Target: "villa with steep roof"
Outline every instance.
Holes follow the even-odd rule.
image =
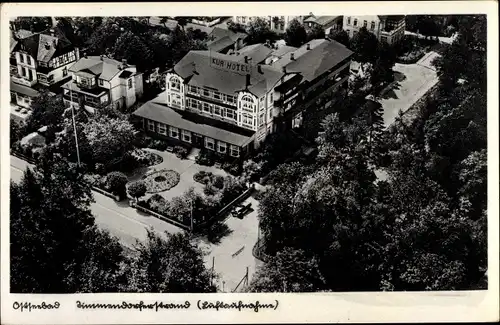
[[[166,75],[166,91],[142,106],[133,113],[141,122],[146,132],[174,143],[181,143],[214,151],[218,154],[236,158],[245,156],[260,145],[268,134],[281,131],[286,128],[300,127],[302,120],[302,112],[322,98],[334,101],[342,97],[345,93],[351,60],[353,52],[340,43],[327,39],[315,39],[298,48],[287,47],[285,51],[268,48],[262,44],[253,45],[241,49],[236,53],[226,54],[210,51],[191,51],[178,62]]]
[[[92,112],[99,107],[111,105],[115,108],[119,109],[128,108],[135,104],[138,98],[142,97],[143,91],[143,77],[142,73],[138,72],[134,65],[128,65],[125,59],[122,62],[102,56],[85,56],[76,62],[70,69],[72,79],[61,87],[64,89],[63,97],[64,101],[67,106],[84,107],[87,111]]]

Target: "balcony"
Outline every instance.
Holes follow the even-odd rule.
[[[25,86],[32,87],[38,81],[34,80],[29,80],[19,76],[20,75],[14,75],[16,76],[12,76],[11,78],[14,83],[20,84]]]
[[[37,74],[38,82],[41,84],[48,86],[54,84],[54,76],[52,75],[47,75],[40,73]]]

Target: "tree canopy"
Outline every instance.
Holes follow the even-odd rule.
[[[304,27],[297,19],[293,19],[289,24],[288,28],[286,30],[285,38],[287,45],[295,47],[299,47],[303,45],[307,40],[307,33]]]

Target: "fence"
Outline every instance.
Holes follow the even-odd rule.
[[[92,185],[92,190],[96,191],[97,192],[110,198],[111,198],[116,201],[120,201],[120,199],[119,195],[115,195],[102,189]]]
[[[36,163],[35,159],[29,157],[17,151],[11,149],[10,152],[10,154],[14,156],[31,164],[35,165]]]
[[[190,230],[190,227],[187,226],[177,221],[167,217],[163,215],[146,208],[137,204],[135,204],[135,208],[140,211],[151,215],[155,217],[175,225],[185,230]]]

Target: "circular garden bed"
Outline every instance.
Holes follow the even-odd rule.
[[[178,172],[171,170],[167,170],[166,169],[157,171],[148,174],[143,177],[143,181],[145,182],[147,189],[147,193],[155,193],[164,191],[168,190],[172,188],[178,184],[180,179],[180,176]]]

